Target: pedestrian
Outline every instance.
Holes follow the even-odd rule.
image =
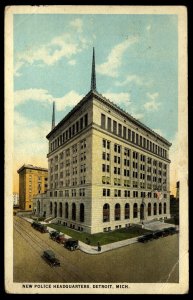
[[[99,241],[98,243],[98,252],[102,251],[101,250],[101,247]]]

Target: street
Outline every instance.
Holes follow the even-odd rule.
[[[28,222],[14,215],[14,232],[13,236],[14,252],[14,263],[13,278],[14,282],[93,282],[118,282],[139,283],[166,282],[170,283],[174,282],[177,283],[179,279],[179,267],[178,263],[179,251],[178,243],[179,235],[177,234],[159,239],[145,244],[137,243],[126,246],[121,248],[97,255],[89,255],[79,250],[70,252],[61,245],[55,242],[50,239],[48,233],[43,234],[33,229]],[[41,257],[43,250],[52,249],[61,263],[61,267],[50,267]]]

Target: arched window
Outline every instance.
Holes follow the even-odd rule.
[[[76,204],[74,203],[72,203],[72,220],[76,220]]]
[[[130,208],[129,203],[126,203],[125,206],[125,219],[129,219],[130,217]]]
[[[68,203],[66,201],[65,206],[65,218],[68,218]]]
[[[138,209],[137,204],[136,202],[133,206],[133,218],[137,218],[138,216]]]
[[[151,203],[148,203],[148,216],[151,216]]]
[[[120,204],[117,203],[115,206],[115,220],[120,220]]]
[[[158,204],[154,203],[153,212],[154,210],[154,215],[157,215],[157,205]]]
[[[143,202],[140,206],[140,219],[143,220],[144,220],[144,206]]]
[[[103,205],[103,222],[109,222],[110,220],[110,208],[109,203],[108,205],[107,203]]]
[[[51,201],[50,203],[50,215],[52,215],[53,211],[53,205]]]
[[[62,203],[60,201],[59,206],[59,217],[62,217]]]
[[[54,205],[54,216],[56,219],[57,215],[57,202],[55,202]]]
[[[82,202],[80,205],[80,222],[84,222],[84,205]]]
[[[40,201],[38,199],[37,204],[37,213],[40,214]]]
[[[163,204],[159,203],[159,214],[162,214],[162,205]]]
[[[164,203],[164,214],[166,214],[166,203]]]

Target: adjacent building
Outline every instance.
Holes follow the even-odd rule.
[[[46,215],[55,218],[60,223],[77,230],[93,233],[108,231],[128,226],[132,223],[137,223],[147,220],[170,218],[169,169],[170,164],[169,155],[169,149],[172,144],[99,93],[96,88],[95,63],[94,49],[93,51],[92,71],[91,80],[91,90],[55,127],[55,106],[53,106],[52,131],[46,136],[49,142],[48,163],[48,173],[47,210]]]
[[[15,192],[13,194],[13,206],[18,206],[19,204],[19,194]]]
[[[19,203],[20,209],[25,210],[32,210],[33,208],[33,197],[38,194],[44,193],[47,191],[48,183],[48,170],[45,168],[38,167],[31,165],[27,165],[25,164],[17,171],[19,175]]]

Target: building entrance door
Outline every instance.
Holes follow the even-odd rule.
[[[141,204],[140,209],[140,219],[143,220],[144,220],[144,204]]]

